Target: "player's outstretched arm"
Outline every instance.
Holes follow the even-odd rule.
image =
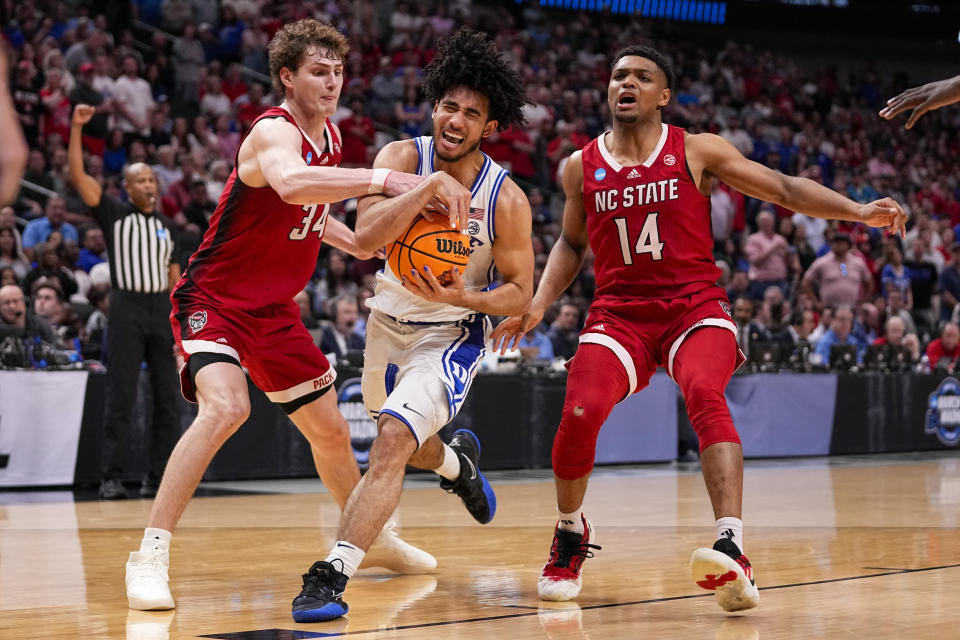
[[[562,181],[566,198],[561,235],[552,249],[536,292],[526,313],[508,318],[501,322],[492,334],[494,350],[500,349],[501,354],[510,349],[527,332],[540,323],[546,310],[573,281],[580,269],[588,246],[588,239],[586,227],[586,216],[583,204],[583,173],[581,151],[576,151],[565,165]]]
[[[704,177],[715,176],[744,194],[774,203],[812,217],[864,223],[873,227],[887,227],[891,233],[900,232],[905,235],[906,214],[897,202],[889,198],[883,198],[867,204],[860,204],[818,183],[806,178],[787,176],[746,158],[729,142],[717,135],[704,133],[686,136],[687,156],[695,176],[702,170]]]
[[[522,314],[529,306],[533,292],[534,257],[531,239],[532,213],[526,196],[512,180],[506,180],[496,203],[496,223],[497,231],[492,250],[494,262],[503,279],[503,285],[487,291],[467,290],[458,270],[451,271],[451,282],[443,287],[427,268],[424,274],[403,274],[403,285],[410,291],[428,300],[475,310],[490,315],[511,315]]]
[[[70,176],[83,202],[90,207],[96,207],[101,202],[102,188],[93,177],[86,173],[83,165],[82,144],[82,128],[93,116],[95,112],[95,107],[79,103],[75,108],[72,117],[70,135],[68,146],[68,168]]]
[[[238,175],[245,184],[254,187],[269,186],[276,191],[282,200],[290,204],[304,205],[332,203],[372,193],[380,193],[391,196],[407,192],[423,180],[418,176],[401,173],[358,168],[343,168],[306,165],[300,155],[302,135],[294,125],[278,117],[259,121],[244,140],[239,152]]]
[[[466,231],[471,197],[470,191],[445,172],[437,172],[424,179],[414,188],[395,198],[388,198],[374,195],[362,198],[358,203],[356,231],[358,245],[365,250],[371,251],[395,241],[412,223],[414,218],[430,206],[449,214],[451,226]],[[388,144],[378,154],[374,164],[374,170],[388,170],[394,172],[409,172],[416,171],[419,156],[414,141],[400,141]]]
[[[347,225],[333,217],[329,217],[326,223],[323,239],[324,242],[357,258],[363,260],[367,260],[376,256],[381,258],[385,257],[381,248],[376,251],[365,251],[361,249],[357,243],[355,233]]]
[[[880,116],[889,120],[909,109],[913,109],[905,125],[905,129],[910,129],[923,114],[960,101],[960,75],[953,77],[911,88],[886,101],[888,105],[879,112]]]

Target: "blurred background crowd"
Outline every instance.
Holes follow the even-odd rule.
[[[691,131],[719,133],[749,158],[783,172],[816,180],[863,203],[888,195],[902,203],[911,216],[906,239],[863,227],[813,219],[717,185],[711,197],[715,253],[746,354],[772,353],[757,346],[775,343],[778,360],[828,365],[833,345],[850,345],[854,364],[863,363],[872,345],[893,345],[914,365],[952,367],[960,353],[958,315],[960,296],[960,111],[945,109],[928,115],[911,131],[876,116],[885,99],[920,81],[923,71],[884,70],[873,64],[775,53],[763,46],[693,38],[643,20],[613,20],[606,14],[542,9],[530,4],[458,1],[304,0],[146,0],[112,3],[5,0],[3,38],[10,57],[10,87],[30,151],[25,185],[15,203],[0,210],[0,284],[18,284],[23,296],[0,295],[0,318],[9,323],[18,303],[37,327],[49,325],[61,346],[80,338],[86,356],[102,359],[102,334],[109,316],[109,278],[103,237],[67,176],[66,142],[73,104],[97,105],[97,114],[84,131],[85,168],[111,194],[123,198],[121,169],[129,162],[147,162],[159,177],[162,211],[176,225],[182,264],[198,245],[229,174],[243,134],[257,115],[282,99],[267,77],[266,45],[280,25],[306,16],[328,21],[349,36],[352,45],[341,102],[333,119],[342,131],[344,166],[369,166],[378,149],[393,139],[431,134],[431,105],[424,102],[419,81],[439,42],[461,24],[489,32],[521,72],[528,86],[525,127],[499,131],[485,140],[481,149],[512,172],[533,205],[537,280],[559,233],[563,201],[557,178],[568,155],[611,126],[606,97],[610,54],[624,45],[646,41],[670,56],[678,77],[663,120]],[[360,261],[325,246],[310,284],[298,297],[304,323],[337,355],[362,345],[366,305],[380,261]],[[595,287],[590,255],[584,269],[542,325],[524,339],[523,355],[541,361],[571,357]],[[352,226],[355,201],[337,204],[333,213]]]

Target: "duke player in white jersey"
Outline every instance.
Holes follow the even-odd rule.
[[[532,297],[534,258],[531,240],[531,210],[525,196],[503,169],[479,150],[480,141],[501,126],[522,125],[523,86],[519,74],[506,62],[487,36],[462,29],[447,41],[426,71],[424,91],[433,104],[433,136],[395,142],[380,151],[374,168],[414,173],[429,177],[405,196],[389,199],[370,195],[359,202],[356,229],[357,245],[375,250],[395,241],[420,214],[434,205],[429,184],[445,172],[472,190],[471,213],[464,232],[470,236],[471,257],[463,273],[453,273],[451,284],[441,286],[433,273],[393,273],[388,264],[378,277],[366,331],[366,347],[362,391],[367,409],[378,423],[379,434],[371,448],[369,470],[351,494],[341,518],[338,540],[325,561],[317,562],[305,577],[303,590],[292,605],[295,621],[322,621],[343,615],[349,609],[340,596],[377,533],[398,504],[406,464],[436,471],[442,487],[460,496],[471,515],[482,524],[491,521],[497,507],[494,493],[477,467],[481,445],[470,430],[458,430],[448,446],[436,434],[458,413],[482,357],[490,328],[486,315],[512,315],[526,310]],[[499,271],[501,284],[494,287],[494,270]]]

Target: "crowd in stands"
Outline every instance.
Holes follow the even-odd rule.
[[[26,186],[15,203],[0,210],[0,282],[20,285],[30,301],[26,314],[47,319],[65,344],[78,337],[89,341],[108,313],[109,279],[102,236],[68,178],[65,144],[73,104],[95,104],[98,113],[84,131],[85,168],[111,194],[123,198],[122,169],[129,162],[147,162],[158,176],[163,212],[177,225],[182,264],[197,247],[233,165],[240,140],[252,121],[282,96],[267,80],[266,43],[281,25],[306,16],[326,20],[348,35],[352,44],[340,106],[333,118],[342,131],[344,166],[369,166],[378,149],[393,139],[430,134],[431,105],[424,102],[419,82],[438,42],[462,24],[488,31],[520,70],[527,84],[526,126],[496,132],[481,148],[510,171],[527,193],[533,209],[537,280],[559,232],[562,202],[557,179],[569,154],[611,126],[606,97],[610,53],[627,44],[646,41],[670,55],[678,78],[663,121],[697,132],[717,132],[750,158],[785,173],[806,176],[864,203],[886,195],[900,201],[911,216],[906,239],[857,225],[813,219],[743,195],[718,182],[711,197],[715,254],[747,354],[753,342],[808,343],[814,361],[824,361],[833,343],[855,344],[860,359],[871,343],[905,345],[918,362],[926,348],[931,365],[958,354],[956,327],[960,297],[960,111],[946,109],[930,114],[910,131],[876,116],[884,100],[918,80],[864,64],[853,71],[812,64],[740,43],[711,47],[674,35],[662,37],[653,21],[612,19],[605,15],[466,1],[447,2],[223,0],[219,2],[137,0],[132,3],[138,22],[101,14],[96,4],[25,0],[12,7],[2,33],[11,58],[11,90],[30,149]],[[312,281],[298,299],[303,319],[335,353],[360,346],[378,261],[357,261],[335,249],[323,249]],[[570,357],[595,287],[590,255],[583,271],[540,327],[529,334],[521,347],[533,358]],[[352,224],[355,201],[336,206],[334,214]]]

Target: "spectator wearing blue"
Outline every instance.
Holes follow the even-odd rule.
[[[517,347],[520,351],[523,359],[553,360],[554,355],[553,345],[547,335],[541,332],[534,326],[530,331],[523,335],[518,342]]]
[[[796,158],[799,153],[799,148],[794,141],[794,132],[789,126],[783,126],[780,130],[780,140],[774,149],[779,154],[779,164],[776,168],[783,173],[791,174],[795,173],[795,166]]]
[[[852,183],[848,186],[847,191],[850,198],[860,203],[867,203],[877,199],[880,197],[877,191],[864,179],[864,173],[862,169],[857,169],[854,173]]]
[[[886,250],[886,263],[881,272],[881,290],[883,297],[887,298],[889,292],[895,289],[903,294],[907,310],[912,309],[913,305],[910,269],[903,264],[903,254],[897,246],[891,245]]]
[[[97,264],[105,262],[107,258],[105,238],[102,229],[96,226],[89,226],[82,228],[81,247],[77,261],[76,267],[87,273]]]
[[[36,244],[47,241],[53,231],[59,231],[63,239],[79,242],[79,238],[77,230],[73,225],[65,221],[66,211],[64,199],[58,196],[50,196],[47,201],[45,208],[45,216],[31,221],[25,228],[22,239],[25,252],[31,257],[33,248]]]
[[[830,328],[816,344],[815,353],[823,364],[830,363],[830,349],[835,344],[848,344],[856,346],[858,364],[862,363],[866,349],[866,345],[856,338],[852,333],[854,316],[852,309],[847,305],[837,305],[833,312],[833,317]]]
[[[860,343],[866,346],[872,344],[877,338],[880,327],[880,322],[879,311],[875,305],[869,302],[865,302],[858,306],[852,334]]]
[[[951,261],[942,269],[939,279],[939,284],[941,293],[940,314],[941,323],[950,322],[955,308],[960,301],[960,242],[954,242],[951,246]]]

